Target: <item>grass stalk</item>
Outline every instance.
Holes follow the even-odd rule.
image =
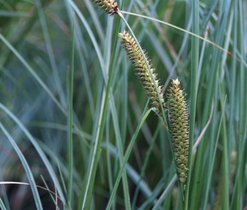
[[[223,184],[222,193],[223,191],[222,198],[222,208],[228,210],[229,208],[229,179],[230,181],[229,170],[230,166],[228,146],[226,127],[226,121],[224,112],[225,108],[224,103],[225,105],[226,98],[225,94],[223,90],[222,83],[218,83],[220,84],[220,100],[221,110],[223,110],[222,123],[222,145],[223,149],[222,166],[222,174]]]
[[[68,169],[69,173],[68,182],[68,199],[70,206],[71,209],[73,205],[73,195],[72,197],[73,191],[73,177],[74,157],[74,151],[73,146],[74,148],[73,137],[73,101],[74,81],[74,62],[75,42],[75,20],[73,17],[73,22],[72,29],[73,33],[72,38],[72,42],[71,61],[71,67],[69,70],[69,80],[68,85],[69,89],[68,94],[69,95],[68,100],[69,98],[68,105],[69,109],[68,120]]]
[[[244,160],[246,160],[246,138],[245,136],[247,128],[247,119],[246,121],[247,115],[246,108],[247,104],[246,95],[245,91],[247,86],[245,81],[247,77],[246,70],[246,66],[245,69],[242,61],[239,65],[239,83],[237,87],[238,88],[239,96],[238,112],[239,116],[239,133],[238,133],[236,146],[237,150],[237,165],[234,185],[233,192],[233,197],[231,205],[231,209],[243,209],[243,203],[244,195],[243,197],[244,189],[244,182],[245,178],[244,165]],[[236,17],[238,25],[237,25],[240,33],[238,34],[237,38],[238,42],[240,39],[247,41],[243,37],[244,24],[243,19],[243,4],[240,0],[235,2],[235,7],[238,11]],[[239,42],[238,47],[241,57],[246,57],[246,53],[244,51],[244,47],[245,45]]]
[[[197,75],[198,71],[199,53],[199,39],[193,36],[192,38],[191,47],[191,55],[192,61],[191,59],[190,82],[191,86],[190,87],[190,124],[189,129],[190,127],[189,134],[189,149],[188,166],[188,170],[189,168],[188,174],[185,193],[184,207],[184,210],[190,209],[189,206],[189,202],[190,186],[192,170],[192,150],[194,139],[194,133],[195,119],[196,111],[197,89]],[[199,3],[197,0],[193,0],[192,3],[192,32],[195,34],[199,34]]]

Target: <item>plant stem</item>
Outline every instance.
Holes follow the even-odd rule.
[[[190,121],[189,142],[189,149],[188,166],[188,170],[189,168],[188,174],[185,192],[184,209],[185,210],[189,209],[188,204],[189,194],[190,182],[192,170],[192,147],[194,140],[194,133],[195,117],[196,109],[197,87],[197,73],[198,69],[199,53],[199,40],[198,38],[193,36],[191,44],[192,52],[191,68],[190,75],[191,82],[189,83],[191,84],[190,91]],[[199,35],[199,1],[197,0],[193,0],[192,3],[192,21],[193,19],[192,28],[192,33]]]

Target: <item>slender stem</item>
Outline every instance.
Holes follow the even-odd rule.
[[[191,80],[190,85],[191,83],[190,92],[190,122],[189,143],[189,149],[188,166],[188,170],[189,168],[188,174],[185,192],[184,209],[185,210],[189,209],[188,205],[190,181],[192,172],[192,147],[194,140],[194,132],[195,118],[196,108],[197,88],[197,72],[198,68],[199,52],[199,39],[193,35],[192,40],[192,53],[191,70],[190,77],[191,75]],[[192,26],[192,32],[196,34],[199,34],[199,1],[197,0],[193,0],[192,3],[192,17],[193,21]]]
[[[74,20],[74,15],[73,18],[73,24],[72,28],[73,32],[72,46],[71,65],[70,71],[69,74],[69,106],[68,125],[68,129],[69,135],[68,133],[69,146],[68,150],[69,166],[69,170],[68,189],[68,200],[70,203],[71,207],[73,206],[72,203],[73,182],[73,167],[74,163],[73,156],[73,98],[74,80],[73,82],[74,76],[74,52],[75,42],[74,33],[75,29]]]
[[[121,11],[119,9],[118,15],[121,12],[123,14],[128,14],[134,16],[140,17],[146,19],[152,20],[152,21],[160,23],[168,26],[177,30],[181,31],[190,35],[195,38],[197,38],[206,42],[225,52],[229,55],[230,55],[235,58],[236,58],[239,62],[241,58],[241,62],[245,63],[245,65],[247,65],[244,60],[243,60],[241,56],[237,57],[234,55],[229,51],[227,51],[222,47],[214,42],[209,40],[210,39],[205,39],[205,38],[197,34],[193,31],[191,32],[187,30],[180,27],[174,25],[170,23],[163,21],[160,20],[155,18],[143,15],[130,12],[121,10]]]

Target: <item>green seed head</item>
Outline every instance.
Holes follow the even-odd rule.
[[[130,34],[124,31],[123,33],[119,33],[119,37],[122,39],[121,43],[125,49],[129,58],[131,61],[135,70],[135,72],[147,93],[147,94],[151,101],[153,107],[156,113],[162,117],[162,107],[165,108],[165,104],[161,86],[160,87],[159,83],[157,79],[156,80],[157,74],[154,74],[155,70],[152,66],[151,62],[147,55],[147,53],[145,53],[145,58],[143,56],[137,44],[133,38]],[[149,69],[151,70],[151,75],[149,70]],[[148,61],[146,64],[145,60],[147,61]],[[159,103],[159,99],[160,97],[160,101]],[[154,78],[154,83],[153,81]],[[157,87],[157,92],[156,90]]]
[[[112,0],[94,0],[94,3],[105,12],[108,14],[112,15],[118,12],[118,7],[117,2],[116,2]]]
[[[179,181],[183,184],[186,184],[188,159],[189,137],[189,128],[188,124],[189,120],[187,110],[187,105],[183,91],[180,86],[180,83],[178,79],[172,80],[171,87],[168,94],[168,104],[169,120],[169,124],[172,141],[174,151],[176,168]]]

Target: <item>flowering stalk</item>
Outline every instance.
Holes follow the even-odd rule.
[[[180,83],[178,79],[172,81],[172,85],[169,90],[168,97],[168,106],[169,120],[169,124],[172,141],[174,153],[176,168],[177,173],[179,182],[184,185],[186,184],[188,167],[187,169],[188,161],[189,139],[189,119],[187,111],[187,104],[185,100],[185,95],[183,91],[180,87]]]
[[[113,15],[117,13],[119,9],[118,8],[117,2],[116,2],[112,0],[94,0],[94,3],[105,12],[108,14]]]
[[[147,55],[148,54],[144,52],[145,58],[143,58],[141,51],[137,44],[133,38],[129,33],[124,31],[123,33],[119,33],[119,37],[122,39],[121,43],[125,49],[129,58],[131,61],[135,70],[135,72],[147,93],[147,94],[151,101],[154,110],[161,118],[162,116],[162,109],[161,104],[165,109],[165,104],[162,92],[162,89],[157,79],[156,78],[155,70],[152,66],[151,62]],[[157,92],[156,90],[157,87]],[[160,98],[160,103],[159,101]]]

